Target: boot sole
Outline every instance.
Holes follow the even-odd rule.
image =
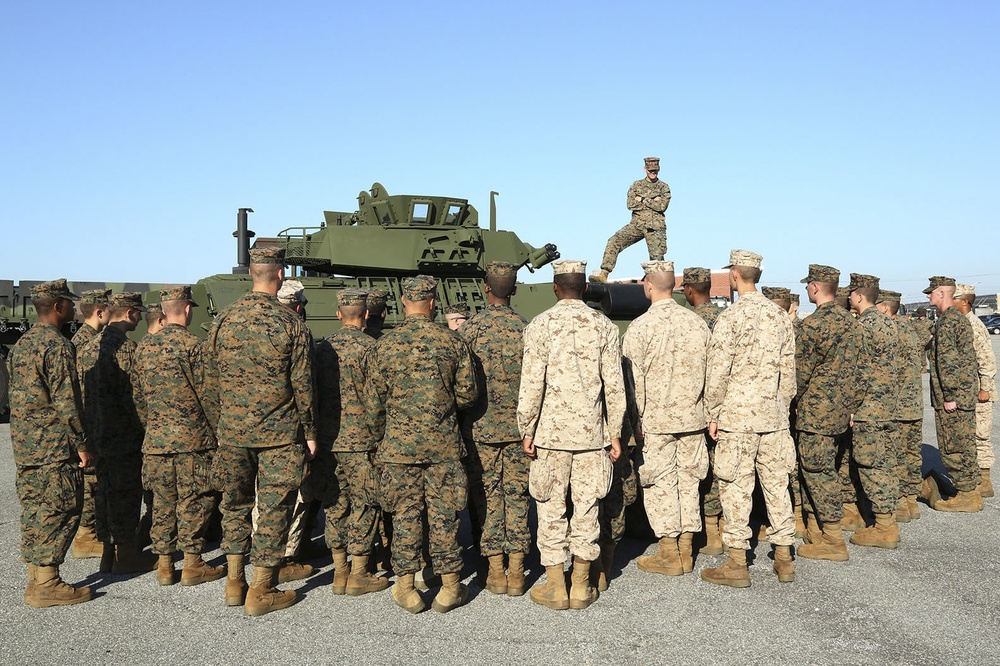
[[[795,581],[795,573],[782,574],[775,570],[774,571],[780,584],[781,583],[787,583]]]
[[[700,549],[700,554],[709,555],[718,555],[723,554],[724,551],[722,546],[717,547],[705,547]]]
[[[556,611],[562,610],[566,610],[570,608],[570,603],[569,599],[557,601],[542,600],[531,597],[531,601],[535,603]]]
[[[245,605],[245,596],[241,596],[237,597],[225,597],[225,605],[228,607],[236,607]]]
[[[218,580],[226,576],[226,571],[221,571],[216,575],[205,575],[197,577],[187,578],[182,577],[180,583],[183,586],[195,586],[201,584]]]
[[[508,596],[517,597],[522,596],[526,593],[526,588],[522,587],[516,588],[512,587],[508,587],[506,592]]]
[[[435,600],[432,604],[432,610],[433,610],[439,613],[446,613],[458,608],[464,604],[466,600],[463,599],[460,603],[452,604],[448,605],[440,604]]]
[[[298,599],[297,597],[290,602],[286,603],[257,607],[244,605],[244,615],[249,616],[258,617],[274,611],[282,610],[290,607],[295,604]]]
[[[717,579],[708,578],[703,575],[702,574],[701,579],[706,582],[736,588],[747,588],[751,587],[751,580],[745,580]]]
[[[641,570],[645,572],[665,575],[670,576],[680,576],[684,574],[683,568],[667,568],[651,567],[642,563],[637,563],[637,567]]]
[[[346,587],[346,596],[361,596],[365,594],[383,591],[388,588],[388,585],[376,588],[362,587]]]
[[[486,584],[485,589],[490,592],[497,595],[503,595],[507,594],[508,588],[507,586],[487,585]]]
[[[175,584],[175,579],[173,575],[169,577],[163,577],[157,576],[156,580],[157,580],[158,585],[163,586],[169,586]]]
[[[569,605],[569,609],[580,610],[585,609],[594,603],[594,600],[570,600]]]
[[[867,547],[876,547],[886,549],[896,549],[900,542],[872,542],[856,541],[852,538],[850,541],[852,544]]]
[[[75,559],[88,559],[99,558],[103,556],[103,552],[99,550],[97,551],[78,551],[74,549],[71,552],[71,556]]]
[[[73,605],[90,601],[93,599],[92,594],[88,594],[79,598],[64,600],[50,600],[34,601],[26,599],[23,602],[30,607],[38,609],[59,606],[64,606]]]
[[[820,560],[840,562],[849,560],[849,553],[841,554],[823,554],[811,555],[803,553],[800,548],[796,553],[799,557],[812,560]]]
[[[338,596],[347,594],[347,589],[346,585],[340,586],[331,585],[331,590],[332,594]]]

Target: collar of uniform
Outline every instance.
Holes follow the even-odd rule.
[[[414,313],[406,315],[404,320],[405,322],[422,320],[427,321],[431,320],[430,316],[424,313]]]
[[[263,291],[253,290],[247,293],[248,296],[260,299],[269,301],[278,302],[277,296]]]
[[[668,298],[665,298],[655,303],[651,303],[650,308],[656,307],[661,308],[668,308],[676,306],[680,307],[672,297]]]
[[[180,324],[171,322],[164,325],[162,330],[165,330],[169,328],[187,330],[185,329],[187,328]]]
[[[861,317],[866,317],[871,318],[878,317],[880,314],[876,306],[871,306],[861,313]]]
[[[361,328],[355,325],[351,324],[342,324],[341,328],[343,329],[350,330],[355,330],[361,332],[362,330]]]
[[[831,300],[832,301],[828,301],[816,306],[816,310],[820,310],[820,309],[833,307],[837,305],[835,301]]]

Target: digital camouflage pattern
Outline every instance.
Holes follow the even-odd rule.
[[[625,445],[623,440],[622,445],[622,454],[617,461],[612,463],[612,480],[607,493],[599,503],[599,522],[600,530],[599,545],[618,544],[625,534],[625,511],[638,499],[638,481],[633,459],[635,452],[634,447]]]
[[[977,461],[979,468],[991,469],[995,459],[991,440],[993,404],[996,392],[995,380],[996,374],[996,358],[993,351],[989,333],[984,324],[971,310],[966,316],[972,327],[976,357],[978,365],[979,391],[985,391],[990,395],[987,402],[978,402],[975,408]]]
[[[21,527],[20,553],[26,563],[41,566],[61,565],[78,529],[83,498],[82,475],[77,461],[64,461],[35,466],[18,467],[16,475],[16,492],[22,508],[20,523]]]
[[[156,554],[171,554],[179,550],[184,553],[201,554],[204,550],[209,519],[214,508],[215,496],[212,480],[212,463],[214,451],[210,449],[197,451],[166,454],[146,453],[143,458],[143,485],[153,493],[151,536],[152,552]]]
[[[87,400],[88,391],[96,396],[96,373],[93,372],[97,359],[98,345],[87,345],[101,334],[88,324],[83,323],[71,339],[76,351],[76,365],[79,381],[82,406],[81,418],[89,441],[96,442],[98,435],[98,418],[96,414],[96,400]],[[80,527],[96,531],[96,519],[97,504],[100,491],[95,464],[83,470],[83,505],[80,520]],[[111,290],[83,291],[83,302],[88,302],[88,294],[95,294],[92,298],[106,304]]]
[[[365,408],[366,356],[375,346],[375,340],[356,326],[346,325],[319,343],[316,348],[317,442],[325,450],[365,452],[375,450],[376,440]]]
[[[756,477],[763,491],[769,525],[766,538],[773,544],[786,546],[795,544],[795,529],[788,483],[795,463],[794,445],[788,429],[767,433],[737,433],[720,431],[716,454],[716,471],[720,479],[720,495],[725,521],[722,533],[723,544],[728,548],[749,549],[752,533],[748,525]]]
[[[86,323],[83,323],[74,334],[72,338],[72,343],[78,352],[87,342],[98,336],[98,332],[93,327]]]
[[[476,470],[476,476],[481,479],[482,491],[478,499],[481,504],[482,525],[481,525],[480,551],[483,556],[514,553],[528,553],[531,543],[531,536],[528,521],[529,502],[528,489],[528,479],[530,459],[524,454],[520,441],[495,444],[475,443],[468,453],[473,459],[471,467]],[[473,487],[473,474],[469,473],[470,505],[476,495]]]
[[[861,399],[860,404],[854,411],[854,421],[886,422],[892,420],[897,413],[903,368],[898,330],[890,318],[875,307],[868,307],[857,320],[862,334],[858,362],[860,370],[858,374],[858,389]]]
[[[694,308],[694,312],[704,320],[710,331],[713,331],[716,322],[722,309],[710,302],[706,302]]]
[[[972,491],[978,484],[979,477],[976,459],[975,424],[975,411],[979,386],[978,365],[975,354],[971,324],[956,308],[951,307],[941,314],[936,323],[931,348],[931,403],[935,410],[937,437],[943,463],[958,491]],[[957,402],[957,409],[949,414],[944,409],[944,402]]]
[[[304,487],[303,492],[322,500],[325,514],[325,540],[329,548],[346,549],[350,555],[367,555],[372,552],[377,534],[377,528],[381,513],[378,500],[378,483],[377,472],[373,461],[374,451],[331,451],[321,450],[310,464],[310,470],[305,486],[316,484],[316,488],[307,493]]]
[[[699,485],[708,472],[709,462],[704,432],[682,434],[660,434],[646,433],[644,441],[637,455],[637,470],[643,490],[644,505],[649,522],[657,538],[676,537],[682,532],[699,532],[702,528],[699,495]]]
[[[911,320],[897,316],[893,318],[900,340],[900,364],[901,376],[899,401],[896,413],[894,447],[896,454],[895,473],[899,483],[900,496],[913,496],[920,495],[922,458],[922,434],[923,404],[922,373],[925,366],[923,344]]]

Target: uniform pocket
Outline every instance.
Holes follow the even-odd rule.
[[[717,479],[731,483],[736,477],[743,454],[739,439],[727,433],[720,432],[720,436],[716,448],[715,454],[714,471]]]
[[[529,471],[529,493],[536,501],[543,502],[550,500],[554,496],[558,481],[557,470],[553,464],[553,457],[545,450],[537,449],[537,458],[531,461]]]

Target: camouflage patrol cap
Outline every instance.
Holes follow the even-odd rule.
[[[161,302],[170,301],[188,301],[193,307],[198,305],[192,299],[191,286],[184,286],[175,288],[160,290],[160,296]]]
[[[40,283],[31,287],[30,294],[32,300],[53,299],[75,299],[79,297],[69,290],[66,279],[62,278],[56,280]]]
[[[660,158],[656,157],[644,157],[645,168],[651,171],[659,171],[660,167],[659,160],[660,162]]]
[[[500,261],[489,261],[486,266],[486,274],[489,276],[506,277],[516,275],[517,271],[517,267],[512,263]]]
[[[468,317],[469,313],[469,309],[466,302],[457,302],[447,306],[444,310],[443,314],[447,315],[452,314],[456,314]]]
[[[146,304],[146,314],[149,315],[151,314],[156,315],[162,315],[163,311],[161,303],[152,303],[150,304]]]
[[[886,290],[880,290],[876,303],[891,302],[899,303],[901,300],[901,293],[896,291]]]
[[[836,292],[835,297],[839,299],[845,299],[849,298],[850,293],[850,289],[847,287],[839,287]]]
[[[290,305],[304,301],[304,286],[299,280],[285,280],[276,295],[279,302],[286,305]]]
[[[434,277],[426,275],[417,275],[417,276],[404,279],[401,284],[403,297],[410,301],[427,301],[435,296],[437,281]]]
[[[851,279],[847,289],[851,291],[862,288],[874,288],[878,291],[880,284],[880,278],[871,275],[853,273],[849,274]]]
[[[711,269],[700,267],[690,267],[683,270],[683,277],[682,286],[692,284],[703,284],[711,282]]]
[[[367,307],[370,312],[378,313],[384,310],[388,294],[385,290],[374,289],[369,291],[368,292],[366,302]]]
[[[658,273],[670,273],[674,272],[674,261],[661,260],[659,261],[650,261],[642,262],[641,266],[645,274]]]
[[[797,293],[792,293],[790,292],[789,296],[791,303],[796,304],[800,303],[800,295]]]
[[[770,300],[779,300],[786,299],[790,300],[790,292],[789,288],[764,286],[760,290],[764,297]]]
[[[737,249],[733,249],[730,253],[729,265],[721,267],[725,269],[736,267],[761,268],[762,256],[750,251]]]
[[[960,283],[956,283],[956,291],[953,298],[957,298],[963,296],[975,296],[975,290],[974,286],[966,284]]]
[[[943,276],[933,276],[929,278],[929,286],[923,290],[923,294],[929,294],[939,287],[944,286],[955,286],[956,282],[954,278]]]
[[[134,292],[122,292],[124,293],[112,294],[109,298],[109,307],[114,308],[126,308],[135,309],[144,313],[147,309],[142,303],[142,298],[140,293]]]
[[[812,282],[818,282],[835,284],[839,282],[840,275],[840,271],[833,267],[815,264],[810,264],[808,274],[806,278],[799,281],[804,284]]]
[[[567,259],[552,262],[553,275],[568,274],[585,274],[587,262]]]
[[[259,248],[253,248],[249,250],[250,264],[260,264],[264,265],[268,264],[285,265],[285,250],[282,248],[268,247],[263,247]]]
[[[915,315],[918,317],[924,317],[924,319],[927,315],[927,309],[924,307],[920,307],[915,311]]]
[[[82,292],[81,297],[81,304],[94,305],[107,305],[109,297],[112,291],[111,289],[100,289],[96,290],[91,290]]]
[[[369,294],[366,290],[358,288],[351,288],[342,290],[337,293],[338,306],[358,306],[367,307]]]

